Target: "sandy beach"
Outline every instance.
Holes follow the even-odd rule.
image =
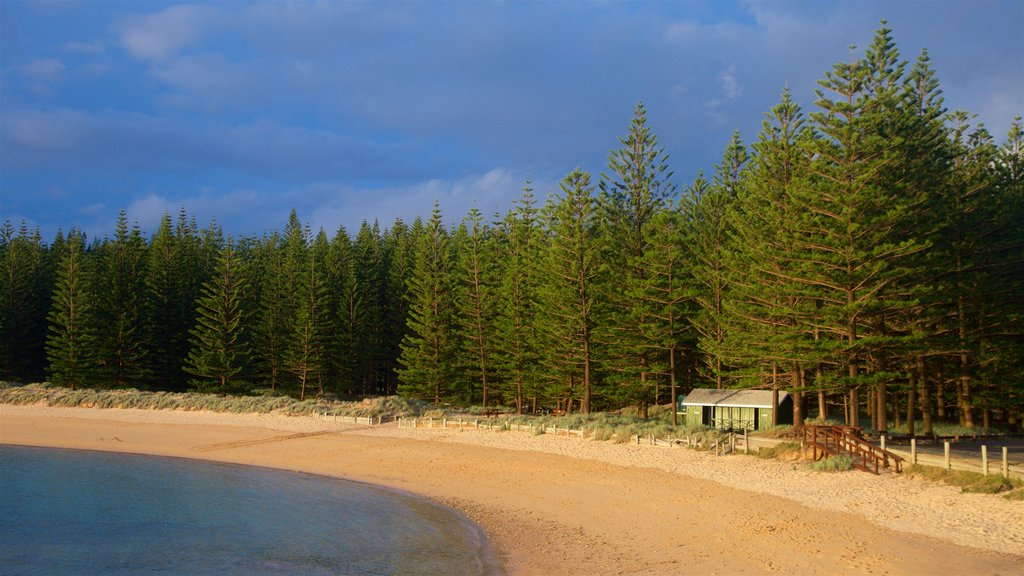
[[[379,484],[419,494],[462,510],[486,530],[511,575],[695,574],[882,574],[905,575],[959,574],[1014,575],[1024,571],[1024,503],[990,495],[962,494],[956,489],[890,474],[879,477],[859,472],[828,474],[813,472],[800,465],[739,456],[720,457],[683,448],[624,445],[548,435],[480,430],[432,430],[346,425],[309,418],[184,412],[4,406],[0,406],[0,443],[85,449],[194,458],[295,470]]]

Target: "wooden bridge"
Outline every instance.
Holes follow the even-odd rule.
[[[828,455],[847,455],[852,458],[854,467],[864,471],[879,474],[881,470],[892,467],[897,474],[902,471],[903,458],[862,439],[860,428],[844,426],[824,426],[806,425],[803,430],[802,446],[805,454],[808,447],[812,449],[812,459],[817,461]]]

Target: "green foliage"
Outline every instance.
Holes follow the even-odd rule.
[[[96,374],[95,337],[97,330],[97,320],[94,314],[95,296],[89,281],[83,235],[73,230],[69,234],[58,257],[57,270],[57,283],[53,293],[53,303],[50,313],[50,332],[46,345],[50,377],[60,385],[73,389],[92,385]]]
[[[408,281],[409,316],[408,321],[409,330],[402,343],[400,361],[403,367],[398,371],[401,382],[399,389],[401,394],[439,404],[456,396],[451,384],[454,379],[456,355],[453,348],[458,344],[454,339],[452,258],[449,246],[449,236],[444,227],[440,208],[435,204],[431,218],[419,236],[414,255],[414,265]]]
[[[235,378],[245,369],[249,361],[249,353],[244,334],[242,303],[246,277],[243,266],[230,238],[220,253],[215,275],[203,288],[203,295],[198,302],[198,319],[193,331],[192,348],[187,357],[185,371],[198,377],[192,384],[198,391],[227,393],[242,389]]]
[[[853,459],[848,455],[840,455],[838,456],[828,456],[818,461],[811,464],[811,469],[821,472],[839,472],[848,471],[853,469]]]
[[[756,457],[767,459],[785,459],[789,460],[793,459],[799,455],[801,448],[800,443],[790,442],[782,442],[770,447],[761,447],[756,453]]]
[[[542,352],[542,361],[550,381],[550,395],[556,398],[559,405],[566,406],[576,403],[584,414],[589,412],[595,380],[594,332],[596,323],[594,307],[596,296],[595,278],[598,274],[599,245],[597,241],[596,207],[593,200],[589,173],[576,169],[560,182],[562,197],[551,197],[544,211],[548,233],[548,241],[541,270],[542,282],[538,296],[537,320]]]
[[[16,405],[42,405],[58,407],[123,408],[158,410],[208,411],[243,414],[250,413],[275,413],[290,416],[347,416],[383,418],[389,420],[399,417],[417,417],[424,413],[427,405],[421,402],[397,397],[381,397],[355,402],[340,402],[323,399],[310,399],[303,401],[283,396],[244,396],[217,394],[152,392],[127,389],[106,390],[102,389],[74,390],[47,384],[16,386],[0,383],[0,403]]]
[[[1024,481],[1019,478],[1005,478],[999,474],[991,474],[987,476],[978,472],[958,470],[947,470],[935,467],[919,465],[911,465],[906,470],[907,474],[961,488],[962,492],[969,493],[983,493],[992,494],[1013,491],[1019,493],[1024,487]],[[1021,498],[1014,494],[1013,498]]]

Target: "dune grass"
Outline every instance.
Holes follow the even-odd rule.
[[[150,392],[133,389],[69,389],[44,383],[19,386],[0,384],[0,403],[19,405],[41,405],[59,407],[124,408],[159,410],[207,411],[242,414],[256,414],[277,413],[292,416],[320,415],[333,416],[377,417],[391,419],[402,416],[417,416],[427,407],[423,402],[396,397],[379,397],[356,402],[342,402],[323,399],[310,399],[301,401],[285,396],[241,396],[195,393]]]
[[[943,483],[961,488],[961,492],[993,494],[1007,492],[1009,497],[1016,500],[1024,500],[1024,480],[1015,477],[1005,478],[1000,474],[991,474],[987,476],[978,472],[959,470],[946,470],[941,468],[916,464],[907,467],[906,473],[913,476]]]
[[[842,472],[852,470],[854,466],[852,457],[846,454],[835,456],[828,456],[810,464],[811,469],[821,472]]]

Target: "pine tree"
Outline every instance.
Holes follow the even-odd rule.
[[[747,386],[758,387],[769,385],[776,394],[781,386],[780,377],[788,373],[794,395],[795,423],[801,426],[803,414],[802,390],[805,370],[818,364],[813,349],[813,327],[807,314],[813,314],[814,303],[802,296],[798,281],[801,255],[793,250],[799,239],[799,227],[794,213],[792,196],[806,167],[804,120],[799,107],[785,90],[781,102],[767,113],[758,140],[753,146],[745,176],[737,189],[736,204],[728,216],[732,249],[725,254],[729,288],[723,307],[727,331],[724,347],[729,358],[734,379]]]
[[[560,182],[561,198],[550,197],[544,211],[547,246],[540,272],[543,279],[538,299],[538,322],[543,349],[542,361],[552,381],[551,393],[558,404],[571,413],[574,402],[578,402],[580,413],[589,414],[595,389],[594,331],[597,325],[594,310],[596,298],[595,288],[599,262],[599,246],[597,238],[597,213],[589,174],[577,168]]]
[[[96,364],[94,343],[97,319],[92,315],[96,296],[89,285],[89,275],[85,269],[87,262],[84,246],[85,238],[81,233],[71,229],[64,245],[56,254],[58,260],[57,267],[58,280],[53,295],[53,302],[49,316],[49,335],[47,339],[48,375],[54,383],[73,389],[94,385]]]
[[[494,364],[500,378],[509,384],[507,395],[513,398],[519,414],[523,414],[526,400],[533,398],[535,411],[537,395],[536,384],[539,378],[537,365],[540,354],[535,320],[540,279],[538,272],[541,233],[531,185],[528,181],[521,197],[500,224],[500,284],[498,288],[497,313],[494,330]]]
[[[414,260],[414,248],[416,244],[418,233],[409,228],[402,220],[397,219],[385,235],[385,245],[388,256],[384,290],[383,341],[382,345],[384,386],[381,392],[387,395],[395,394],[397,390],[397,371],[399,367],[398,359],[401,353],[401,344],[407,333],[408,302],[407,287]],[[422,231],[422,224],[418,230]]]
[[[235,379],[246,367],[249,360],[249,352],[245,342],[242,305],[244,301],[245,277],[244,265],[234,248],[232,238],[228,239],[221,252],[214,275],[203,287],[203,295],[197,303],[198,322],[192,330],[192,346],[185,363],[185,371],[197,377],[191,382],[198,391],[223,393],[240,391],[242,387]]]
[[[653,348],[640,329],[643,322],[643,292],[650,273],[644,266],[650,261],[645,257],[648,247],[644,229],[675,193],[667,163],[668,157],[647,124],[645,107],[640,103],[636,106],[628,135],[620,140],[621,148],[611,151],[608,162],[611,175],[603,174],[599,183],[604,264],[612,273],[606,275],[610,282],[601,287],[601,300],[605,305],[607,335],[602,335],[610,380],[615,383],[622,399],[638,403],[642,415],[646,415],[646,406],[653,398],[648,381],[654,360],[651,356]]]
[[[795,208],[803,217],[801,224],[808,237],[801,249],[806,260],[801,272],[807,295],[822,304],[818,312],[823,336],[823,350],[845,373],[833,380],[849,392],[847,423],[859,426],[860,390],[874,386],[876,395],[884,403],[886,383],[894,377],[885,352],[898,344],[901,335],[889,331],[886,321],[915,303],[908,278],[915,273],[914,256],[927,247],[927,243],[908,234],[920,205],[917,199],[909,196],[905,185],[886,171],[899,161],[903,135],[897,130],[898,118],[892,117],[896,106],[899,64],[887,29],[882,26],[865,60],[837,64],[819,84],[817,105],[821,110],[811,115],[818,136],[814,142],[814,160],[810,165],[809,186],[797,188]],[[868,411],[875,416],[874,405]]]
[[[494,331],[495,297],[493,288],[496,278],[494,271],[494,251],[492,247],[491,231],[483,222],[482,214],[474,207],[468,214],[459,230],[462,246],[455,263],[455,272],[457,285],[455,307],[457,312],[459,337],[463,345],[464,373],[470,379],[467,400],[474,404],[478,399],[484,407],[488,406],[489,394],[494,374],[491,337]]]
[[[351,241],[344,226],[339,226],[329,244],[324,264],[327,296],[328,321],[324,329],[325,344],[323,373],[324,381],[333,383],[334,393],[351,394],[352,370],[350,363],[353,345],[349,337],[349,316],[351,312],[350,301],[354,292],[352,266]]]
[[[45,347],[48,301],[53,283],[50,259],[38,229],[30,232],[26,223],[22,222],[16,236],[12,225],[8,220],[0,231],[0,334],[0,378],[38,380],[42,376],[45,365]]]
[[[698,346],[705,359],[699,370],[703,377],[714,383],[716,388],[724,388],[727,384],[726,340],[728,331],[724,305],[727,299],[728,275],[726,256],[730,248],[731,229],[729,212],[734,208],[736,187],[729,178],[733,175],[738,176],[739,168],[745,160],[745,152],[735,133],[719,169],[719,176],[714,187],[699,173],[688,191],[684,206],[689,232],[688,244],[693,262],[693,274],[697,286],[696,299],[700,309],[694,318],[694,327],[698,334]]]
[[[148,355],[151,349],[150,334],[144,324],[148,314],[146,309],[145,282],[146,243],[136,225],[129,231],[126,213],[122,211],[119,215],[114,238],[103,245],[100,277],[103,282],[97,311],[105,320],[101,323],[97,343],[104,384],[116,388],[141,386],[148,382],[151,375],[148,363]]]
[[[637,312],[640,319],[639,328],[648,348],[652,351],[650,368],[653,373],[668,376],[670,396],[674,405],[677,401],[677,379],[681,367],[680,356],[688,354],[692,357],[696,351],[690,327],[695,310],[694,300],[696,289],[691,272],[692,264],[685,246],[685,227],[682,216],[677,206],[670,203],[644,225],[646,249],[641,265],[646,272],[643,284],[635,294],[638,301]],[[677,424],[676,410],[672,410],[673,425]]]
[[[454,337],[452,260],[449,248],[449,235],[443,224],[441,211],[436,202],[430,219],[423,227],[416,244],[413,268],[408,281],[408,297],[409,303],[408,332],[402,342],[399,362],[403,365],[398,371],[400,380],[399,393],[411,397],[428,399],[437,405],[443,400],[451,399],[454,392],[451,387],[455,366]]]
[[[383,378],[381,371],[383,360],[381,355],[383,338],[382,305],[382,296],[386,289],[385,271],[383,247],[379,226],[376,222],[371,225],[364,221],[361,225],[352,246],[354,285],[355,293],[352,301],[359,306],[356,316],[360,321],[354,325],[353,371],[359,391],[363,394],[371,394],[376,393]]]
[[[298,383],[300,400],[305,399],[307,387],[312,383],[317,383],[319,392],[323,394],[322,377],[325,344],[324,339],[325,327],[328,321],[327,283],[324,273],[324,265],[328,249],[326,234],[321,230],[310,246],[299,283],[296,287],[297,305],[292,332],[285,358],[285,364],[290,372],[295,375]]]

